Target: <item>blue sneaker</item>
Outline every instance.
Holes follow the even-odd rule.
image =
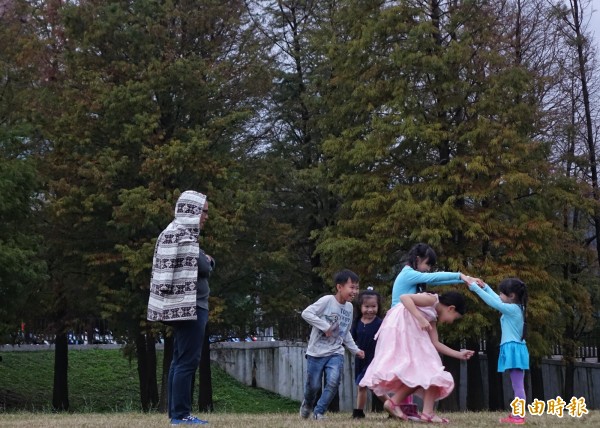
[[[202,420],[191,415],[190,415],[180,419],[178,419],[172,418],[170,422],[171,426],[182,424],[192,425],[193,424],[203,425],[208,424],[208,421],[204,420]]]

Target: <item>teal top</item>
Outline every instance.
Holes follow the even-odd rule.
[[[407,265],[402,270],[395,279],[392,291],[392,302],[391,306],[393,307],[400,302],[400,296],[407,294],[413,294],[417,293],[417,285],[424,283],[434,286],[443,285],[454,284],[462,282],[460,278],[461,274],[460,272],[437,272],[431,273],[418,271]]]
[[[508,342],[526,343],[522,340],[524,323],[524,315],[521,305],[514,303],[504,303],[498,295],[486,283],[483,289],[479,287],[475,282],[468,286],[470,290],[474,292],[486,303],[491,307],[503,313],[500,319],[501,325],[501,345]]]

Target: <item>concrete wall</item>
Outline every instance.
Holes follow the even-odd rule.
[[[307,343],[281,342],[243,342],[235,343],[226,342],[211,344],[211,361],[219,366],[242,383],[259,387],[298,401],[302,401],[306,366],[305,352]],[[340,411],[351,411],[356,397],[356,387],[354,383],[354,358],[346,351],[341,385],[339,390],[340,396]]]
[[[306,342],[263,342],[215,343],[211,344],[211,360],[242,383],[259,387],[298,401],[302,401],[306,366],[305,352]],[[588,409],[600,409],[600,364],[578,362],[575,368],[575,397],[584,398]],[[542,368],[546,400],[560,396],[564,383],[564,367],[560,361],[548,359],[543,361]],[[340,387],[340,411],[351,411],[356,398],[356,387],[354,383],[354,359],[347,351],[345,355],[344,370]],[[467,362],[461,362],[460,387],[458,391],[460,408],[466,409]],[[485,404],[489,403],[488,390],[487,359],[485,355],[480,355],[481,371]],[[507,408],[513,397],[509,376],[505,372],[503,376],[505,401]],[[531,389],[529,379],[525,382],[528,388],[527,396],[531,398]],[[561,397],[568,402],[572,397]]]

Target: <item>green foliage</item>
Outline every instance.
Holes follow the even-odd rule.
[[[21,322],[34,312],[41,283],[45,280],[46,266],[40,255],[41,247],[40,231],[43,219],[40,213],[42,202],[40,195],[41,182],[38,176],[34,156],[39,147],[35,138],[35,128],[27,122],[27,101],[30,94],[28,83],[31,73],[29,62],[34,51],[20,35],[27,32],[16,18],[19,13],[24,13],[25,9],[15,4],[13,9],[6,9],[0,25],[0,241],[0,331],[0,337],[4,337],[8,333],[16,333]]]
[[[0,257],[2,261],[0,269],[0,336],[16,332],[24,316],[30,315],[33,308],[28,308],[27,304],[33,304],[32,300],[40,286],[40,282],[45,280],[45,265],[39,254],[40,247],[36,214],[39,208],[39,204],[35,197],[37,186],[34,166],[30,160],[9,156],[4,153],[0,159],[0,193],[2,197],[0,204]],[[0,136],[0,149],[4,148],[1,134]]]
[[[184,189],[195,189],[208,194],[211,215],[201,236],[201,246],[218,261],[211,282],[211,321],[215,330],[242,335],[296,313],[320,295],[331,291],[331,273],[347,266],[387,297],[402,257],[415,242],[426,241],[439,253],[440,269],[465,271],[494,285],[507,276],[520,276],[528,285],[531,354],[538,358],[566,330],[578,338],[593,327],[598,298],[597,255],[590,253],[589,221],[598,208],[587,180],[590,164],[571,144],[574,123],[546,134],[546,128],[557,119],[543,110],[548,78],[516,50],[517,30],[505,18],[514,11],[486,1],[444,3],[408,2],[232,2],[135,1],[17,3],[0,25],[0,141],[3,157],[0,161],[0,254],[6,262],[0,270],[0,324],[11,326],[26,313],[31,291],[37,291],[37,316],[50,318],[53,331],[63,331],[94,316],[107,317],[115,328],[133,336],[144,329],[151,258],[156,237],[172,218],[173,203]],[[473,311],[450,335],[498,333],[497,314],[473,299]],[[555,153],[562,137],[569,149]]]
[[[256,276],[252,259],[240,266],[242,250],[228,259],[226,250],[236,245],[240,232],[247,228],[243,202],[233,196],[246,192],[255,193],[259,184],[245,174],[254,144],[247,132],[261,104],[257,100],[267,86],[268,78],[251,26],[246,25],[243,2],[136,2],[94,2],[65,4],[61,12],[61,31],[53,34],[61,48],[54,59],[62,64],[54,82],[43,89],[52,96],[44,97],[40,110],[53,112],[44,118],[43,134],[51,143],[43,173],[47,180],[48,216],[54,228],[47,238],[52,248],[73,248],[68,257],[59,255],[53,264],[58,282],[66,286],[54,300],[77,296],[89,313],[110,317],[133,336],[143,326],[154,239],[172,219],[174,202],[183,190],[194,189],[207,193],[211,204],[210,240],[203,240],[202,245],[210,254],[222,248],[216,256],[218,266],[239,265],[242,277]],[[250,294],[255,281],[249,281],[245,289],[221,290],[219,276],[215,276],[210,286],[227,301]],[[72,312],[58,316],[68,323],[79,316],[74,304],[69,306]],[[82,282],[88,287],[84,296],[80,294]],[[45,18],[49,20],[57,16],[49,14]],[[64,271],[77,273],[65,276]]]
[[[534,126],[540,107],[531,101],[535,88],[535,75],[516,63],[509,53],[496,49],[503,41],[502,28],[496,26],[484,3],[463,2],[448,10],[430,9],[430,5],[399,4],[373,14],[360,14],[362,3],[358,2],[341,12],[360,19],[361,31],[355,37],[351,26],[343,44],[331,50],[339,88],[354,87],[352,82],[362,82],[354,92],[343,91],[343,114],[354,118],[351,126],[338,133],[332,133],[324,144],[332,190],[341,202],[334,224],[312,234],[318,239],[317,251],[326,266],[345,264],[353,267],[369,282],[376,284],[385,293],[400,268],[399,260],[415,242],[427,242],[437,250],[443,270],[461,271],[481,277],[493,285],[508,276],[519,276],[528,284],[530,295],[530,329],[534,334],[532,354],[537,358],[547,352],[548,340],[560,337],[559,302],[549,296],[559,295],[560,276],[550,267],[562,264],[561,248],[575,243],[576,236],[562,227],[562,207],[572,198],[557,187],[545,144],[536,139]],[[466,318],[458,329],[466,335],[482,333],[476,317]],[[487,319],[498,317],[488,309],[478,307]],[[496,331],[500,324],[494,323],[488,327]],[[358,55],[342,60],[351,51]],[[477,20],[466,18],[476,13]]]

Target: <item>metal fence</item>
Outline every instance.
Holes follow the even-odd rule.
[[[600,346],[600,334],[588,334],[578,339],[579,346],[576,347],[575,352],[575,358],[584,361],[592,359],[597,361],[598,357],[598,349]],[[551,358],[557,356],[562,356],[564,351],[563,346],[559,344],[555,344],[551,346],[550,353],[545,357]],[[487,343],[485,339],[479,339],[479,346],[480,352],[487,353]]]
[[[309,338],[311,327],[298,313],[278,319],[272,326],[264,327],[249,326],[245,328],[232,329],[226,326],[214,325],[209,326],[209,338],[211,342],[243,342],[284,340],[282,341],[306,342]],[[121,344],[126,342],[126,338],[114,334],[109,327],[108,321],[100,318],[92,318],[81,322],[67,333],[68,343],[73,345],[80,344]],[[37,319],[29,326],[23,324],[19,330],[5,338],[3,342],[10,345],[33,344],[53,344],[55,335],[48,332],[49,323],[43,319]],[[600,332],[595,332],[579,337],[575,357],[582,361],[598,359],[598,349],[600,345]],[[551,346],[549,358],[562,356],[564,351],[563,346],[556,344]],[[485,339],[479,339],[479,346],[480,352],[487,353],[487,343]],[[466,348],[466,342],[462,342],[461,347]],[[160,335],[156,340],[161,341]]]

